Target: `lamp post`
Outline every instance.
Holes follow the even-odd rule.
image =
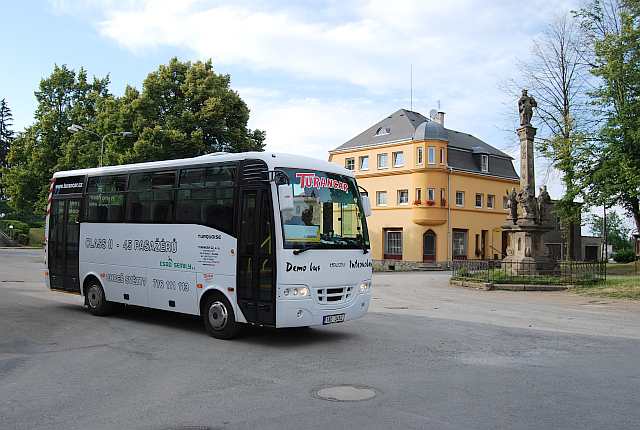
[[[10,235],[10,239],[13,240],[13,231],[14,227],[13,225],[9,225]]]
[[[106,134],[102,136],[95,132],[86,128],[76,124],[73,124],[66,129],[71,133],[75,133],[83,131],[93,135],[97,137],[101,141],[101,145],[99,163],[99,167],[102,167],[103,163],[103,159],[104,145],[106,138],[113,135],[119,135],[123,137],[128,137],[133,136],[133,133],[129,131],[118,132],[114,132]]]

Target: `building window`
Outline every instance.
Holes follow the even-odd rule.
[[[440,148],[440,164],[445,164],[445,148]]]
[[[454,229],[452,233],[452,239],[453,259],[467,259],[467,230],[458,230]]]
[[[447,202],[446,190],[445,188],[441,188],[441,192],[440,196],[441,206],[444,207],[446,206]]]
[[[484,172],[488,172],[489,168],[489,159],[488,155],[481,155],[481,171]]]
[[[432,165],[436,164],[436,148],[434,147],[429,147],[428,150],[428,164]]]
[[[388,155],[387,153],[377,154],[377,163],[378,169],[386,169],[388,166]]]
[[[507,196],[503,196],[503,209],[508,209],[509,207],[508,197]]]
[[[464,192],[462,191],[456,191],[456,205],[459,206],[464,206]]]
[[[389,259],[402,260],[402,230],[384,230],[384,258]]]
[[[399,151],[397,152],[393,152],[393,166],[396,167],[400,167],[404,166],[404,156],[403,151]]]
[[[377,129],[375,136],[381,136],[390,134],[390,128],[388,127],[381,127]]]
[[[494,208],[495,200],[495,195],[489,194],[487,196],[487,208]]]
[[[354,170],[355,168],[355,159],[353,158],[346,158],[345,161],[345,168],[349,170]]]
[[[399,205],[404,205],[408,204],[409,197],[408,192],[408,190],[404,189],[406,190],[398,190],[397,199]]]
[[[418,165],[422,165],[423,163],[423,147],[419,147],[417,148],[416,157],[416,164]]]
[[[386,206],[387,204],[387,192],[385,191],[377,191],[376,194],[376,204],[379,206]]]
[[[368,170],[369,168],[368,164],[369,158],[369,156],[360,156],[359,159],[359,169],[362,170]]]
[[[420,204],[422,200],[421,189],[422,188],[416,188],[415,198],[415,202],[416,204]]]
[[[476,193],[475,198],[475,207],[479,208],[483,207],[483,194],[479,193]]]
[[[430,201],[434,202],[435,200],[435,189],[433,188],[428,188],[427,191],[427,200]]]

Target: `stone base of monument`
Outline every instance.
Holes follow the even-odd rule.
[[[524,276],[528,275],[535,276],[554,273],[557,264],[548,254],[548,249],[544,245],[542,239],[542,235],[553,228],[549,226],[537,224],[526,220],[519,220],[518,224],[507,223],[501,227],[508,233],[507,255],[502,261],[502,269],[509,275],[513,275]]]

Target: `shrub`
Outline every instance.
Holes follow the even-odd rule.
[[[21,221],[15,220],[0,220],[0,229],[8,234],[9,234],[9,226],[13,224],[14,235],[23,234],[28,235],[29,231],[29,225]]]
[[[616,252],[613,257],[614,261],[618,263],[627,263],[635,261],[636,257],[635,255],[635,251],[632,249],[624,249]]]

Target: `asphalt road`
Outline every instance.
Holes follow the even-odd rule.
[[[446,273],[384,274],[374,276],[374,308],[365,318],[333,327],[305,330],[250,329],[240,340],[222,341],[207,337],[198,318],[135,308],[108,318],[93,317],[81,307],[78,297],[47,291],[41,282],[42,268],[40,251],[0,250],[0,429],[179,429],[183,428],[266,429],[425,429],[638,429],[640,420],[640,304],[588,299],[566,294],[487,292],[448,287]],[[377,397],[363,402],[335,402],[314,398],[313,390],[335,384],[365,385],[377,389]]]

